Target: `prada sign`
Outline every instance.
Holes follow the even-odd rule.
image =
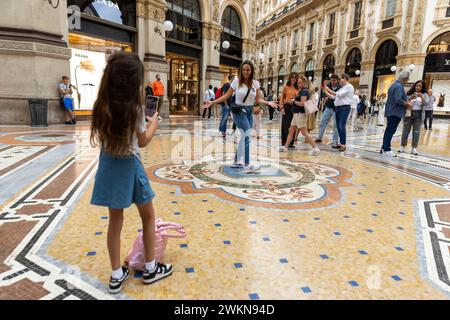
[[[201,22],[182,15],[170,10],[166,12],[166,20],[171,21],[174,25],[174,29],[170,32],[167,33],[168,38],[174,39],[180,41],[193,45],[200,47],[202,47],[202,24]]]

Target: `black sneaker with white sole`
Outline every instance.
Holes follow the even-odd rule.
[[[124,282],[130,277],[130,273],[129,269],[123,266],[122,265],[123,275],[120,279],[110,278],[109,289],[109,293],[114,294],[115,294],[119,293],[122,289]]]
[[[143,272],[143,276],[142,276],[144,285],[145,284],[151,284],[167,277],[171,275],[172,273],[173,269],[172,265],[168,264],[163,264],[158,262],[154,271],[149,271],[145,269]]]

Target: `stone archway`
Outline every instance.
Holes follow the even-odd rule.
[[[237,12],[241,22],[242,34],[242,38],[245,39],[251,39],[250,34],[250,28],[246,13],[242,5],[239,1],[235,0],[227,0],[222,3],[220,10],[219,21],[221,21],[225,10],[228,6],[231,6]],[[206,0],[201,0],[204,1]]]

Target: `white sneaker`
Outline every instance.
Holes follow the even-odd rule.
[[[279,148],[279,152],[287,152],[288,150],[289,149],[284,146],[283,146]]]
[[[248,174],[254,173],[256,171],[261,168],[261,165],[257,164],[256,165],[248,166],[244,167],[242,171],[241,172],[241,173]]]
[[[388,156],[391,157],[397,157],[397,156],[394,152],[390,151],[384,151],[383,154]]]
[[[405,147],[403,146],[401,146],[399,151],[397,152],[400,153],[404,153],[405,151]]]
[[[244,168],[244,164],[240,163],[238,163],[234,162],[231,166],[231,168]]]
[[[410,152],[414,155],[419,155],[419,154],[416,148],[412,148],[412,152]]]
[[[320,149],[316,147],[317,148],[315,148],[307,153],[310,155],[318,155],[320,153]]]

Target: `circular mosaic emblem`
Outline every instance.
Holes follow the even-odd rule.
[[[282,160],[278,162],[267,158],[259,159],[260,169],[250,174],[243,173],[241,169],[231,167],[234,155],[230,155],[219,161],[213,158],[207,158],[200,162],[186,161],[177,165],[173,164],[161,165],[150,169],[151,180],[168,184],[180,185],[184,193],[213,193],[225,199],[240,203],[262,206],[270,205],[282,209],[314,208],[329,205],[339,200],[340,196],[339,186],[349,186],[344,180],[351,177],[351,173],[344,169],[314,162]]]

